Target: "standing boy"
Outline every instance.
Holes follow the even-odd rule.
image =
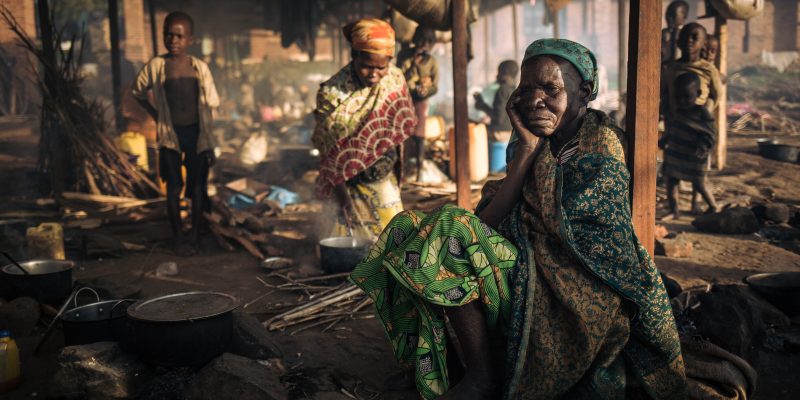
[[[512,126],[506,110],[506,105],[517,84],[517,76],[519,72],[519,67],[516,61],[512,60],[505,60],[499,64],[496,77],[499,87],[495,94],[492,104],[488,104],[483,98],[481,94],[477,92],[473,94],[475,101],[475,108],[486,113],[491,120],[489,127],[489,134],[493,141],[508,142],[511,136]]]
[[[716,135],[714,119],[708,109],[696,102],[701,93],[701,80],[695,73],[687,72],[678,76],[673,82],[676,112],[670,118],[666,133],[659,142],[659,147],[665,149],[664,156],[664,171],[667,182],[667,196],[672,219],[679,219],[679,182],[682,180],[691,181],[693,190],[701,195],[708,204],[707,212],[717,212],[717,205],[713,195],[708,187],[706,175],[706,167],[711,150],[715,143]],[[692,210],[699,209],[694,197],[692,201]]]
[[[219,106],[219,100],[209,68],[204,62],[188,54],[186,49],[194,43],[193,31],[194,27],[192,18],[184,12],[172,12],[165,18],[163,36],[167,54],[154,57],[139,73],[132,89],[132,93],[140,103],[157,122],[157,137],[159,149],[159,160],[161,177],[167,183],[167,211],[175,241],[175,250],[178,255],[190,255],[196,252],[199,244],[199,227],[203,218],[203,212],[210,210],[207,188],[209,169],[214,163],[212,128],[212,108]],[[191,215],[192,225],[188,244],[183,235],[179,204],[182,185],[181,165],[186,167],[186,195],[192,199]],[[149,103],[147,93],[152,90],[155,106]]]

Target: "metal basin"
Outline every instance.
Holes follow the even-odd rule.
[[[131,331],[126,311],[128,307],[134,300],[127,299],[123,300],[112,300],[95,302],[70,309],[60,316],[66,345],[79,345],[104,341],[118,341],[125,352],[130,352],[134,350],[133,342],[134,338]]]
[[[33,297],[41,302],[52,305],[61,305],[70,294],[72,290],[72,270],[76,264],[72,261],[58,260],[34,260],[20,263],[23,268],[28,271],[30,275],[26,275],[11,263],[1,268],[3,279],[8,281],[13,291],[10,297],[27,296]]]
[[[759,156],[774,160],[793,163],[798,162],[798,158],[800,155],[800,147],[793,145],[783,143],[776,139],[757,139]]]
[[[752,275],[745,278],[745,282],[758,293],[772,304],[789,315],[796,315],[800,314],[800,272],[780,272],[778,273],[764,273]]]

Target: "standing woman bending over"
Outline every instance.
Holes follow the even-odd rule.
[[[389,23],[376,19],[363,19],[342,28],[345,37],[351,45],[352,61],[320,86],[315,113],[316,125],[312,140],[321,155],[320,172],[317,181],[317,194],[324,199],[333,195],[338,208],[338,219],[333,235],[351,234],[361,237],[376,237],[393,216],[403,210],[399,189],[401,144],[413,133],[416,122],[414,107],[402,72],[391,63],[395,47],[395,34]]]

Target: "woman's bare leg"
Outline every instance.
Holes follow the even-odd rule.
[[[714,212],[718,211],[718,206],[713,195],[708,187],[707,177],[702,178],[698,179],[693,182],[693,189],[700,193],[704,200],[708,203],[709,207],[709,212]]]
[[[455,399],[496,399],[496,390],[495,375],[492,369],[492,360],[489,341],[489,335],[487,330],[485,317],[479,301],[474,301],[463,306],[446,308],[445,311],[461,345],[467,367],[465,375],[461,381],[449,390],[440,399],[444,400]]]

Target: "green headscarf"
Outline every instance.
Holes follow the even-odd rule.
[[[595,99],[598,93],[599,84],[598,79],[598,73],[596,57],[589,49],[578,43],[564,39],[541,39],[535,41],[529,45],[525,52],[523,60],[523,64],[534,57],[541,55],[551,55],[560,57],[571,63],[578,71],[583,79],[592,83],[592,92],[590,100]]]

